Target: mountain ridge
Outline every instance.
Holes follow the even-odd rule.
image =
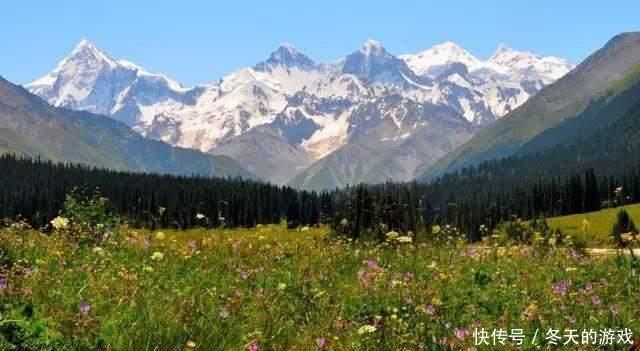
[[[126,61],[115,59],[85,40],[48,75],[26,86],[54,105],[103,113],[126,123],[143,136],[164,141],[173,145],[238,159],[244,167],[268,180],[282,184],[294,178],[307,167],[339,150],[355,139],[354,131],[376,128],[372,120],[355,116],[359,107],[368,106],[386,96],[400,95],[404,99],[387,99],[389,103],[401,105],[381,108],[391,111],[409,110],[414,103],[448,107],[450,114],[478,126],[487,125],[525,101],[543,83],[513,80],[505,68],[471,71],[463,62],[451,62],[434,74],[418,74],[408,66],[407,55],[396,56],[388,52],[381,43],[371,39],[340,61],[319,64],[287,43],[278,46],[265,60],[252,67],[242,68],[222,78],[219,82],[186,88],[163,75],[153,75]],[[439,149],[416,153],[415,165],[405,168],[390,164],[390,169],[380,171],[401,180],[409,180],[417,176],[416,170],[431,167],[433,156],[443,151],[429,142],[422,147]],[[417,140],[428,141],[415,133],[429,134],[429,130],[417,124],[410,130],[403,130]],[[466,138],[452,137],[453,143],[437,143],[452,148]],[[443,134],[457,135],[459,131],[440,129]],[[383,147],[395,148],[401,145],[382,142]],[[335,186],[345,185],[346,179],[337,179]],[[286,170],[278,170],[278,164],[287,164]],[[398,138],[402,135],[388,135],[383,138]],[[257,147],[262,142],[270,147]],[[429,116],[419,117],[425,121]],[[365,157],[356,158],[365,162]]]

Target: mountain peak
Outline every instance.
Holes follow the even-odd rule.
[[[514,49],[507,45],[503,43],[500,43],[495,52],[497,53],[506,52],[510,52],[515,51]]]
[[[376,54],[384,52],[385,50],[381,43],[380,42],[373,39],[368,39],[363,45],[361,50],[364,54],[368,55],[373,54],[371,53]]]
[[[90,41],[83,38],[78,43],[72,51],[61,63],[62,64],[70,60],[91,61],[95,61],[103,63],[113,67],[118,65],[118,61],[112,57],[104,51],[97,47]]]
[[[285,43],[281,43],[276,50],[277,51],[284,51],[288,52],[292,54],[297,54],[299,53],[296,47],[292,44],[288,42],[283,42]]]
[[[506,55],[510,55],[519,54],[520,52],[503,43],[500,43],[493,55],[490,57],[489,61],[495,61],[498,57]]]
[[[84,38],[81,38],[74,50],[74,51],[85,47],[91,48],[95,48],[95,45],[90,41]]]
[[[293,44],[286,42],[279,45],[266,61],[260,63],[254,67],[258,70],[264,70],[268,66],[276,66],[280,65],[288,68],[295,67],[307,69],[315,66],[315,62],[311,59],[297,50]]]
[[[454,42],[449,41],[439,44],[435,45],[430,49],[433,50],[450,50],[461,51],[459,50],[466,51],[460,45]]]
[[[448,41],[434,46],[426,50],[414,55],[404,55],[400,56],[408,65],[411,69],[419,75],[436,75],[440,73],[443,68],[455,63],[461,63],[465,65],[469,72],[483,63],[456,43]]]

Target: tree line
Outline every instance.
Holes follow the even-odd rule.
[[[98,190],[108,201],[111,209],[137,227],[169,227],[185,229],[197,226],[253,227],[258,224],[274,224],[286,220],[290,228],[325,223],[337,231],[355,238],[360,236],[381,237],[388,231],[412,232],[416,235],[430,235],[431,226],[448,224],[457,228],[472,241],[480,239],[483,234],[481,227],[491,230],[500,222],[517,218],[528,219],[585,212],[640,201],[640,166],[631,167],[625,172],[606,175],[596,173],[593,169],[565,175],[529,175],[511,166],[514,159],[486,162],[476,167],[463,169],[428,182],[388,183],[373,185],[363,184],[327,192],[300,191],[289,187],[236,178],[214,178],[132,173],[93,168],[75,164],[63,164],[4,155],[0,159],[0,218],[24,218],[36,227],[44,227],[60,213],[67,193],[77,186]]]
[[[79,186],[91,191],[97,189],[108,201],[111,210],[129,221],[131,225],[139,227],[169,227],[184,229],[199,226],[253,227],[258,224],[278,223],[284,218],[289,218],[292,226],[318,224],[320,220],[320,210],[318,206],[327,195],[314,192],[301,192],[288,187],[281,187],[266,183],[236,178],[215,178],[133,173],[94,168],[76,164],[65,164],[17,157],[12,155],[0,156],[0,218],[15,218],[20,216],[36,227],[44,227],[61,212],[67,193]],[[198,220],[198,213],[205,217]]]

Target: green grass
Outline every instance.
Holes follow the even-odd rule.
[[[600,211],[552,218],[547,221],[554,228],[558,228],[569,234],[581,235],[584,233],[583,228],[583,222],[585,219],[590,223],[586,234],[586,238],[590,247],[596,247],[611,246],[610,234],[615,221],[617,212],[622,208],[627,210],[635,223],[640,224],[640,204],[634,204],[615,208],[605,209]]]
[[[466,350],[474,346],[473,336],[467,333],[475,328],[524,328],[529,342],[536,329],[630,328],[640,333],[637,307],[640,303],[638,276],[632,274],[629,258],[622,256],[589,257],[554,247],[539,251],[531,247],[480,249],[460,243],[441,242],[397,245],[369,242],[351,242],[330,237],[326,228],[290,231],[280,226],[265,226],[250,230],[192,230],[184,232],[164,231],[164,235],[121,227],[97,248],[78,245],[63,232],[46,235],[15,226],[0,230],[0,256],[4,264],[1,275],[9,285],[0,291],[0,350],[37,350],[92,349],[119,350],[244,350],[254,341],[263,350],[318,350],[317,342],[326,339],[325,350]],[[526,345],[520,349],[547,349],[540,337],[535,345]],[[565,281],[566,291],[553,291]],[[84,300],[91,311],[81,311]],[[480,350],[508,348],[484,346]]]

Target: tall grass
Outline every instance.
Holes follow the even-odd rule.
[[[1,291],[0,349],[48,349],[165,350],[197,349],[202,350],[308,350],[321,349],[343,350],[498,349],[510,346],[475,347],[472,333],[475,328],[523,328],[529,340],[536,329],[568,329],[629,328],[639,332],[640,283],[626,256],[587,257],[568,250],[553,249],[541,254],[526,246],[497,249],[474,248],[457,241],[437,244],[353,242],[329,236],[326,228],[287,230],[281,226],[265,226],[250,230],[204,230],[151,232],[120,227],[100,246],[78,245],[61,232],[44,235],[15,224],[0,231],[2,258],[6,262],[1,276],[7,283]],[[533,344],[525,344],[522,349],[546,348],[543,336]]]

